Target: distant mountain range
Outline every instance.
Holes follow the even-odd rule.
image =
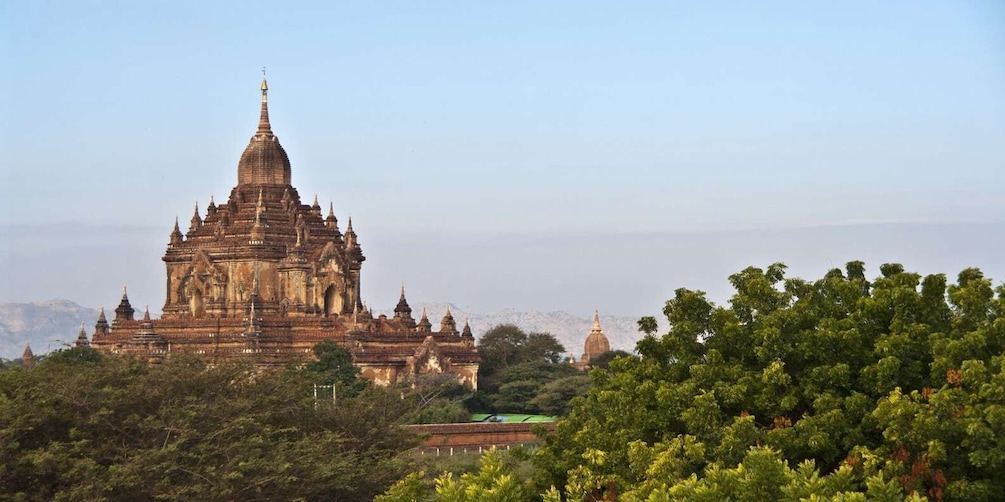
[[[21,356],[26,344],[30,343],[34,354],[41,354],[71,344],[75,341],[81,322],[84,322],[88,335],[93,334],[93,326],[98,314],[98,309],[81,306],[69,300],[56,299],[30,303],[12,303],[0,304],[0,358],[13,359]],[[561,311],[548,312],[520,311],[513,309],[505,309],[492,314],[484,314],[467,312],[451,304],[441,303],[429,303],[414,307],[413,317],[420,318],[423,306],[436,330],[448,304],[459,328],[468,320],[476,337],[480,336],[493,326],[506,323],[514,324],[528,332],[547,332],[553,334],[572,356],[579,359],[583,351],[583,343],[592,326],[592,317],[580,317]],[[636,318],[601,315],[600,319],[602,327],[613,348],[631,352],[641,335],[637,330]]]
[[[89,333],[93,332],[93,325],[97,318],[98,309],[83,307],[69,300],[54,299],[30,303],[12,303],[0,304],[0,357],[7,359],[19,358],[22,354],[26,344],[30,343],[34,354],[40,354],[74,343],[82,321],[87,325]]]

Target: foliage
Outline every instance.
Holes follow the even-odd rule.
[[[480,379],[479,390],[487,404],[488,409],[497,412],[530,413],[539,413],[543,411],[540,405],[544,404],[552,408],[561,407],[561,404],[552,404],[546,395],[535,401],[543,393],[552,391],[546,388],[548,384],[571,377],[582,376],[581,372],[569,364],[540,361],[533,361],[512,365]]]
[[[354,365],[351,353],[345,348],[332,341],[325,340],[315,345],[312,349],[317,359],[306,364],[303,368],[317,385],[332,385],[335,393],[340,396],[352,397],[357,395],[368,386],[369,382],[359,376],[360,371],[358,367]]]
[[[416,424],[470,422],[471,412],[461,404],[475,393],[469,387],[460,383],[455,375],[444,373],[422,375],[407,384],[399,385],[397,389],[403,399],[411,404],[409,413],[403,418],[406,422]]]
[[[536,333],[526,334],[517,326],[510,324],[501,324],[490,329],[478,339],[478,349],[482,362],[480,366],[480,375],[489,375],[499,370],[512,365],[529,362],[545,362],[556,363],[561,361],[565,348],[550,333]]]
[[[1005,287],[994,288],[978,269],[965,269],[951,286],[943,275],[919,276],[895,264],[882,265],[880,277],[869,283],[862,262],[850,262],[845,271],[833,270],[815,282],[785,278],[783,264],[762,269],[751,267],[729,278],[736,291],[728,306],[716,306],[699,291],[678,289],[663,311],[671,326],[669,333],[657,337],[655,318],[644,318],[639,325],[647,334],[636,346],[642,358],[620,358],[610,363],[610,371],[592,370],[592,387],[536,455],[538,487],[561,486],[573,497],[614,481],[624,499],[654,497],[650,500],[729,498],[748,475],[767,476],[760,485],[769,499],[789,497],[785,492],[795,479],[809,488],[798,493],[845,500],[897,499],[910,492],[937,500],[1005,500],[1005,327]]]
[[[631,353],[621,350],[614,350],[612,351],[607,351],[600,354],[596,357],[591,359],[589,363],[591,367],[596,368],[609,369],[609,366],[612,361],[620,357],[632,357]]]
[[[577,374],[548,382],[539,389],[537,393],[529,402],[530,406],[545,415],[558,416],[565,416],[570,412],[574,398],[586,395],[590,385],[590,377],[584,374]]]
[[[692,475],[671,486],[662,485],[640,487],[626,493],[620,498],[626,502],[641,501],[712,501],[729,500],[739,502],[757,502],[769,500],[783,502],[797,502],[805,500],[862,501],[920,501],[925,499],[917,495],[904,497],[901,488],[895,480],[884,480],[880,475],[874,475],[866,479],[864,489],[859,489],[852,467],[845,465],[829,475],[821,476],[812,459],[802,462],[796,469],[792,469],[779,453],[768,448],[756,447],[750,450],[735,468],[726,468],[712,464],[701,478]],[[666,459],[654,459],[654,464],[659,464]]]
[[[585,393],[588,382],[580,372],[562,360],[565,349],[552,335],[545,333],[526,334],[519,328],[509,323],[493,327],[480,338],[478,348],[482,361],[479,370],[479,391],[467,404],[469,409],[496,412],[525,413],[542,413],[567,412],[571,398]]]
[[[513,459],[505,457],[502,453],[492,448],[480,458],[480,467],[477,472],[471,472],[456,476],[451,472],[445,472],[430,482],[423,471],[411,474],[397,483],[384,494],[376,498],[376,502],[456,502],[479,501],[517,502],[531,498],[525,483],[515,471]]]
[[[14,360],[10,360],[2,358],[0,358],[0,371],[20,366],[21,364],[19,359]]]
[[[139,500],[162,499],[227,500],[369,500],[402,475],[406,465],[398,454],[417,443],[414,437],[396,426],[408,405],[396,395],[380,389],[364,388],[357,397],[343,397],[337,405],[314,401],[310,390],[314,381],[307,372],[289,370],[261,373],[248,366],[227,364],[209,368],[200,360],[177,357],[156,365],[124,357],[103,357],[89,348],[75,348],[54,354],[30,369],[11,369],[0,373],[0,498],[31,500]]]

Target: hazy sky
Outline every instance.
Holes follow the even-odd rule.
[[[159,256],[176,215],[188,221],[195,200],[204,208],[211,193],[222,201],[236,181],[236,162],[257,124],[259,70],[268,67],[271,123],[291,158],[294,183],[306,199],[333,200],[341,221],[351,214],[362,243],[392,241],[391,234],[423,235],[448,248],[485,235],[590,236],[602,242],[624,232],[713,231],[892,222],[984,222],[1005,220],[1005,2],[695,2],[386,2],[12,1],[0,5],[4,57],[0,77],[0,221],[15,238],[20,225],[130,225],[163,228],[161,251],[140,258],[161,275]],[[4,239],[5,254],[30,255],[12,236]],[[19,299],[12,269],[2,299]],[[424,267],[450,267],[433,255]]]

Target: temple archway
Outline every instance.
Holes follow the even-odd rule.
[[[334,314],[341,314],[343,306],[343,301],[342,297],[337,290],[334,284],[331,284],[326,290],[324,296],[324,316],[330,316]]]
[[[203,316],[204,312],[203,296],[201,290],[195,289],[192,293],[189,298],[189,302],[190,310],[192,316],[198,318]]]

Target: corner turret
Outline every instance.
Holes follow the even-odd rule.
[[[448,306],[445,314],[441,321],[440,330],[441,333],[450,333],[457,334],[456,323],[451,313],[449,306]]]
[[[115,310],[116,316],[113,322],[113,326],[121,322],[128,321],[133,321],[135,312],[130,303],[127,295],[126,286],[123,286],[123,292],[122,297],[118,306]]]
[[[198,206],[198,202],[195,203],[193,218],[190,221],[190,227],[187,235],[190,237],[200,228],[202,224],[202,220],[200,216]]]
[[[327,216],[325,220],[325,225],[330,228],[334,228],[337,232],[338,228],[338,224],[337,219],[334,213],[333,206],[333,202],[330,201],[329,206],[329,210]]]
[[[431,323],[428,318],[426,309],[424,306],[421,318],[417,325],[417,331],[422,332],[430,332],[432,327]]]
[[[170,235],[169,248],[183,244],[184,237],[180,231],[178,218],[176,217],[174,226],[173,230]]]
[[[77,347],[87,347],[91,345],[89,341],[85,330],[85,326],[83,322],[81,322],[80,331],[79,329],[77,340],[76,338],[75,345]]]
[[[109,325],[106,318],[103,306],[99,309],[99,315],[95,325],[95,330],[93,338],[96,340],[100,337],[109,334]]]
[[[402,322],[406,327],[410,329],[415,327],[415,321],[412,317],[412,310],[408,304],[405,295],[404,286],[402,285],[399,301],[394,310],[394,319]]]

